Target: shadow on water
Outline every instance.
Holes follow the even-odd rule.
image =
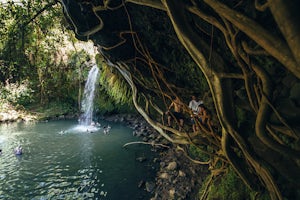
[[[132,130],[120,124],[115,123],[111,123],[111,130],[105,135],[103,126],[109,127],[105,121],[101,122],[102,126],[94,127],[78,126],[75,121],[53,121],[48,123],[16,123],[5,125],[0,125],[0,148],[4,151],[0,157],[0,199],[17,199],[21,197],[25,199],[103,199],[116,200],[149,199],[150,195],[142,188],[138,188],[138,185],[141,180],[149,181],[154,179],[154,171],[151,156],[154,156],[148,146],[134,145],[125,149],[122,147],[125,143],[137,140],[132,134]],[[19,156],[14,155],[13,150],[20,143],[23,148],[23,155]],[[146,156],[150,158],[142,163],[135,161],[137,157]]]

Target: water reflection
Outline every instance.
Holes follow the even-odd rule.
[[[153,171],[144,166],[148,163],[137,163],[135,159],[141,151],[150,150],[145,147],[130,148],[126,150],[122,148],[122,144],[137,139],[132,137],[131,130],[118,124],[114,124],[110,134],[104,136],[103,131],[100,127],[92,133],[76,131],[75,121],[67,121],[63,122],[36,123],[0,125],[0,148],[4,151],[0,158],[0,199],[17,199],[21,197],[28,199],[107,199],[111,200],[118,199],[137,199],[148,196],[142,189],[137,189],[138,181],[149,179],[153,176]],[[22,144],[24,154],[20,156],[14,155],[13,150],[18,144]],[[65,134],[58,134],[62,130],[66,130]]]

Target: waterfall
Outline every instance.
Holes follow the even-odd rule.
[[[85,85],[83,97],[81,104],[81,109],[82,113],[79,119],[80,124],[83,125],[91,125],[91,124],[93,120],[93,109],[94,103],[95,89],[98,78],[99,70],[97,66],[98,65],[94,65],[89,72],[86,84]]]

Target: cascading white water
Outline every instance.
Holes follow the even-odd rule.
[[[81,109],[82,113],[79,119],[80,124],[83,125],[87,125],[85,126],[91,125],[91,124],[93,120],[93,109],[94,105],[95,89],[98,78],[99,72],[97,65],[94,65],[89,72],[86,84],[85,85],[83,97],[83,99],[81,103]]]

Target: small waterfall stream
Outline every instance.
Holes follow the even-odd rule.
[[[93,120],[93,109],[94,105],[95,89],[96,85],[99,75],[99,70],[97,66],[98,65],[94,65],[89,72],[86,84],[85,85],[83,97],[81,104],[81,109],[82,113],[79,119],[80,126],[81,125],[83,125],[88,126],[92,124]]]

